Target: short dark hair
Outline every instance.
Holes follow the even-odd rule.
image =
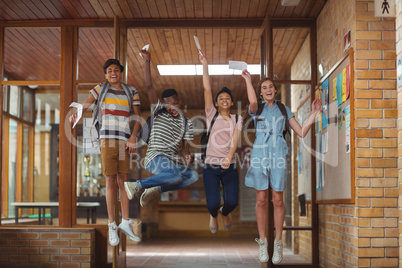
[[[233,99],[232,92],[229,88],[225,87],[224,87],[216,94],[215,101],[216,103],[218,99],[218,96],[223,93],[226,93],[230,95],[232,101],[233,103]]]
[[[115,59],[109,59],[104,63],[103,68],[105,74],[107,73],[107,69],[110,65],[114,64],[118,66],[119,67],[121,72],[125,71],[124,70],[124,66],[120,64],[119,60]]]
[[[167,89],[163,91],[162,95],[162,99],[176,95],[177,97],[178,95],[178,94],[176,90],[172,88],[171,89]]]

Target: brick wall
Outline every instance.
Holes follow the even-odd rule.
[[[41,267],[54,268],[58,267],[63,268],[84,268],[95,267],[95,229],[85,229],[53,228],[49,229],[37,228],[0,228],[0,267],[5,267],[9,268],[18,267]]]
[[[402,4],[402,0],[396,0],[396,12],[397,16],[396,21],[396,51],[398,59],[402,56],[401,38],[402,28],[401,22],[402,16],[402,10],[401,6]],[[401,204],[402,196],[402,170],[401,172],[402,164],[401,160],[402,154],[402,150],[398,149],[398,164],[399,172],[398,177],[399,193],[399,207],[398,205],[399,211],[399,237],[401,237],[402,229],[402,209],[401,211],[402,203]],[[402,116],[402,92],[401,87],[397,87],[398,113],[398,148],[401,148],[402,140],[401,120]],[[399,266],[402,267],[402,240],[399,239],[398,249],[399,253]],[[397,75],[400,76],[402,75],[401,70],[397,70]],[[397,222],[393,224],[398,224]]]
[[[325,74],[343,55],[343,36],[349,28],[351,32],[351,45],[354,49],[355,81],[355,139],[356,193],[355,206],[343,205],[319,205],[320,232],[320,266],[325,267],[333,266],[352,267],[398,267],[399,254],[398,250],[398,177],[397,154],[397,110],[395,51],[395,24],[393,19],[374,18],[374,1],[350,0],[329,0],[317,20],[317,54],[318,64],[322,63]]]

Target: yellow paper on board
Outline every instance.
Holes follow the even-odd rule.
[[[346,68],[344,68],[343,71],[342,87],[342,104],[345,100],[346,101],[347,96],[346,93]]]
[[[336,76],[333,80],[333,100],[336,100],[337,98],[337,86],[336,88],[337,84],[337,79]]]

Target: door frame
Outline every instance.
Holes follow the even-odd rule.
[[[310,93],[310,98],[314,100],[314,92],[317,82],[317,74],[316,35],[316,19],[275,19],[271,18],[267,15],[261,28],[261,79],[267,77],[274,78],[273,53],[273,28],[309,28],[310,32],[310,50],[311,76],[310,80],[272,80],[276,83],[285,84],[310,84],[311,88]],[[312,262],[304,264],[289,264],[275,265],[270,261],[260,266],[263,267],[287,267],[292,268],[296,267],[311,268],[318,267],[319,263],[319,252],[318,245],[319,241],[318,218],[318,206],[316,203],[316,178],[315,174],[316,165],[315,157],[311,154],[311,226],[306,227],[300,226],[284,226],[283,231],[311,231],[312,247]],[[274,232],[274,221],[269,219],[273,219],[273,203],[268,201],[268,229],[267,235],[268,245],[268,254],[272,257],[275,237]],[[311,128],[311,146],[315,149],[315,128]],[[268,190],[268,200],[272,200],[272,192]]]

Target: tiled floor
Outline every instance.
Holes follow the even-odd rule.
[[[260,263],[258,259],[258,244],[252,239],[237,239],[225,237],[208,237],[204,238],[200,237],[195,239],[183,238],[159,238],[141,242],[139,245],[128,245],[127,254],[127,268],[142,267],[171,267],[190,268],[207,267],[216,268],[221,267],[240,268],[247,267],[251,268],[256,267],[260,267]],[[284,260],[288,263],[298,263],[302,262],[299,256],[289,254],[290,252],[284,249]]]

